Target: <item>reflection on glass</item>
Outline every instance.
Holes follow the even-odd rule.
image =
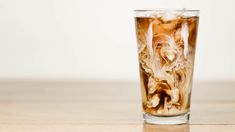
[[[152,125],[144,123],[143,126],[143,132],[190,132],[190,130],[189,125]]]

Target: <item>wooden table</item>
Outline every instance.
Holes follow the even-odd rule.
[[[140,91],[138,82],[121,82],[75,81],[0,81],[0,131],[3,132],[83,132],[174,132],[235,132],[235,82],[195,82],[193,89],[191,116],[190,125],[147,125],[143,123],[142,118],[140,98]]]

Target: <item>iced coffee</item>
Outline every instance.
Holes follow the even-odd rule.
[[[142,104],[144,112],[144,116],[145,120],[150,120],[149,123],[164,124],[159,121],[172,117],[166,124],[180,124],[188,121],[189,116],[192,81],[196,43],[198,24],[199,19],[198,16],[199,11],[193,10],[140,10],[136,12],[135,22],[138,46],[139,68],[142,99]],[[182,121],[175,121],[174,117]],[[183,122],[181,118],[185,118]]]

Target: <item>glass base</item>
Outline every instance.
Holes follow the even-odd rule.
[[[147,113],[144,113],[143,116],[145,123],[152,124],[186,124],[190,121],[189,120],[190,113],[189,112],[187,113],[175,116],[154,116]]]

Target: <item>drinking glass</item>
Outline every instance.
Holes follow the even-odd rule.
[[[182,9],[178,10],[164,9],[159,9],[155,10],[135,10],[135,20],[138,51],[139,69],[143,111],[143,117],[146,123],[155,124],[181,124],[188,123],[190,114],[190,103],[192,84],[196,43],[197,33],[199,18],[199,10],[190,10]]]

